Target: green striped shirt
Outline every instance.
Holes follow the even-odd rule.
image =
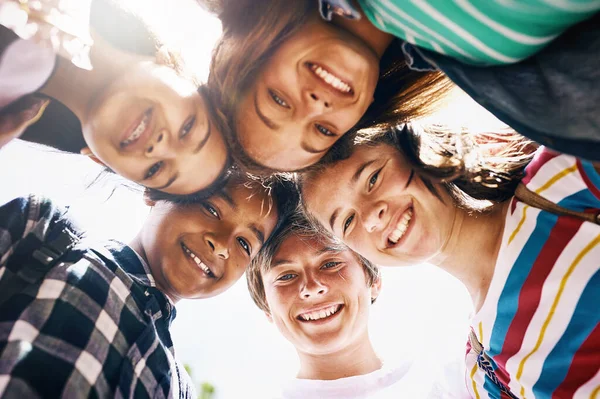
[[[379,29],[420,47],[455,58],[466,63],[480,65],[494,65],[514,63],[526,58],[538,51],[571,26],[590,17],[600,9],[600,0],[407,0],[358,0],[364,12],[371,22]]]

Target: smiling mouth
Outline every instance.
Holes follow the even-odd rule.
[[[407,209],[399,219],[396,226],[393,231],[389,235],[387,241],[390,246],[396,246],[405,235],[409,227],[412,220],[413,214],[413,207]]]
[[[151,120],[153,111],[153,108],[148,108],[150,109],[146,110],[138,122],[137,125],[130,128],[130,133],[120,144],[121,148],[127,147],[137,142],[142,135],[147,130]]]
[[[337,314],[343,307],[343,304],[336,304],[338,305],[333,305],[325,308],[314,311],[302,313],[297,316],[297,319],[304,322],[310,322],[319,321],[330,318]]]
[[[212,278],[216,278],[216,276],[208,266],[202,262],[200,258],[192,251],[191,251],[182,241],[181,246],[186,256],[193,260],[196,265],[209,277]]]
[[[336,91],[344,95],[349,96],[354,94],[354,90],[350,84],[344,81],[339,77],[332,73],[332,72],[321,66],[313,63],[306,63],[311,72],[318,78],[330,87]]]

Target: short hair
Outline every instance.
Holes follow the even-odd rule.
[[[273,260],[283,243],[292,236],[296,236],[308,239],[316,239],[321,243],[341,252],[346,251],[350,251],[359,264],[363,267],[366,277],[368,287],[370,287],[376,282],[380,275],[379,268],[374,264],[349,248],[335,237],[324,233],[318,229],[307,219],[303,216],[301,212],[295,212],[282,223],[279,229],[275,230],[268,242],[263,247],[251,263],[246,272],[247,283],[250,294],[255,304],[262,310],[266,312],[270,312],[265,293],[263,281],[263,273],[270,270]]]

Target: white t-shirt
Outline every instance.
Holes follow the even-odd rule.
[[[436,399],[440,398],[453,399],[463,399],[470,398],[464,382],[464,364],[460,362],[443,365],[439,365],[422,359],[414,362],[404,362],[399,367],[386,364],[380,369],[368,374],[332,380],[319,380],[293,379],[283,386],[280,399],[376,399],[401,398]]]

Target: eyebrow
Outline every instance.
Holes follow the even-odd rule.
[[[255,111],[258,116],[265,125],[272,130],[277,130],[281,127],[275,123],[270,119],[263,114],[262,113],[259,108],[258,103],[257,96],[258,92],[254,92],[254,105]]]
[[[317,154],[323,153],[329,149],[329,147],[320,150],[309,146],[306,143],[302,142],[301,144],[301,148],[306,151],[310,153]]]
[[[208,121],[208,125],[207,130],[203,139],[199,142],[198,146],[194,149],[193,153],[196,154],[205,146],[209,139],[212,133],[212,125],[210,119]]]
[[[313,256],[318,257],[324,254],[325,253],[340,253],[340,250],[333,247],[331,247],[327,246],[315,252]],[[293,263],[291,260],[285,259],[280,259],[273,261],[269,269],[270,270],[274,269],[275,268],[284,264]]]
[[[293,263],[289,260],[285,259],[279,259],[274,261],[273,261],[269,270],[271,270],[275,268],[284,264]]]
[[[253,223],[249,225],[249,227],[251,230],[256,236],[262,247],[263,244],[264,246],[265,238],[263,231],[259,229],[259,227],[255,224]]]
[[[358,168],[354,174],[351,179],[351,184],[355,184],[359,179],[361,174],[363,173],[365,169],[376,161],[377,160],[373,159],[364,163]]]
[[[329,222],[331,230],[334,230],[333,226],[338,216],[339,212],[339,208],[335,210],[331,216]]]
[[[152,188],[158,190],[162,190],[167,188],[173,184],[175,180],[179,177],[179,173],[177,172],[171,177],[165,185],[158,187]]]
[[[317,251],[316,255],[319,256],[325,253],[338,253],[341,251],[338,249],[333,247],[327,246]]]
[[[220,192],[216,195],[221,198],[226,202],[227,202],[229,206],[235,210],[237,210],[237,205],[235,201],[233,199],[227,192],[223,191]]]

